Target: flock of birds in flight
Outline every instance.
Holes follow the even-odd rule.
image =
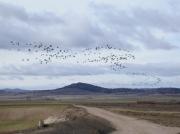
[[[50,44],[36,43],[31,43],[21,44],[18,42],[10,41],[11,45],[18,49],[16,50],[19,51],[25,51],[31,54],[31,56],[34,52],[35,56],[32,60],[32,55],[31,58],[21,58],[22,62],[30,62],[34,60],[35,60],[41,64],[49,64],[55,62],[64,62],[73,61],[77,64],[96,64],[109,65],[112,71],[119,71],[128,67],[123,64],[130,60],[135,60],[135,56],[128,51],[129,50],[124,50],[110,46],[110,45],[101,46],[97,46],[93,48],[87,48],[79,50],[63,49],[58,45],[55,46]],[[144,85],[153,86],[158,85],[161,81],[162,80],[158,77],[153,75],[151,75],[144,73],[129,73],[130,75],[137,76],[143,76],[147,78],[147,81],[149,80],[153,80],[152,82],[145,82],[131,84],[134,85]]]

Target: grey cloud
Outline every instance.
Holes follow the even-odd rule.
[[[15,75],[12,75],[8,77],[5,79],[10,80],[19,80],[23,81],[24,79],[24,77]]]
[[[82,75],[86,75],[101,74],[105,73],[104,67],[98,68],[89,66],[77,65],[71,66],[73,65],[57,65],[53,64],[45,65],[35,64],[31,64],[33,65],[17,66],[13,65],[5,66],[1,67],[0,70],[0,75],[8,75],[17,76],[21,75],[30,76],[49,76],[53,77],[60,76],[65,76]]]
[[[113,46],[122,48],[127,49],[132,49],[133,47],[132,45],[128,43],[122,34],[120,35],[116,30],[116,28],[113,29],[112,27],[111,30],[109,24],[108,26],[103,24],[102,20],[100,20],[100,21],[95,18],[94,18],[95,20],[87,18],[83,18],[87,20],[81,20],[82,18],[80,16],[79,20],[77,15],[77,17],[78,21],[80,20],[80,25],[79,25],[76,26],[76,23],[79,23],[75,21],[69,25],[71,25],[69,28],[68,25],[64,28],[63,35],[67,36],[66,37],[65,42],[67,41],[67,45],[70,44],[75,47],[90,47],[100,45],[104,45],[109,44]],[[91,13],[89,16],[93,18],[94,17]],[[73,27],[71,26],[73,25]]]
[[[86,11],[84,15],[79,15],[75,13],[66,13],[66,16],[59,16],[50,12],[33,13],[29,12],[24,8],[9,4],[0,2],[0,23],[1,27],[0,36],[0,48],[9,48],[8,44],[11,40],[15,41],[26,42],[40,41],[45,42],[57,42],[62,41],[64,46],[71,47],[88,47],[98,45],[102,45],[109,44],[118,47],[126,49],[137,49],[142,46],[138,45],[134,46],[133,42],[134,40],[142,43],[144,48],[145,47],[148,49],[166,49],[166,50],[175,48],[175,46],[171,44],[171,42],[165,39],[160,39],[156,37],[152,32],[151,34],[151,29],[155,28],[165,32],[172,33],[179,33],[180,21],[180,14],[174,14],[173,10],[171,13],[166,12],[162,12],[152,9],[144,9],[139,7],[133,8],[126,10],[122,10],[109,5],[101,4],[101,5],[91,2],[89,6],[89,11]],[[142,30],[138,30],[139,26]]]
[[[0,35],[0,47],[1,49],[8,48],[12,48],[11,44],[10,46],[10,41],[18,41],[27,43],[27,42],[39,40],[43,40],[43,35],[40,35],[35,31],[34,30],[23,25],[19,26],[11,24],[13,23],[2,21],[0,21],[1,28]]]
[[[128,68],[124,71],[124,73],[129,72],[133,71],[131,70],[136,70],[137,73],[143,73],[143,72],[148,74],[153,75],[153,74],[159,76],[180,76],[180,64],[174,63],[148,63],[146,64],[127,64]]]
[[[0,2],[0,15],[1,19],[8,19],[5,21],[8,21],[10,19],[16,19],[18,21],[20,21],[27,24],[32,25],[44,25],[48,26],[48,24],[50,25],[54,24],[58,24],[63,23],[63,20],[58,16],[50,12],[38,13],[33,13],[27,12],[25,8],[24,8],[9,4]],[[14,20],[12,21],[13,22]]]
[[[169,50],[170,49],[177,48],[176,46],[172,45],[167,41],[163,39],[159,39],[154,36],[147,28],[143,28],[143,30],[141,30],[135,38],[136,39],[143,43],[147,48],[152,49],[165,49]]]
[[[141,26],[148,27],[146,26],[150,27],[160,29],[166,32],[180,32],[179,26],[180,20],[180,15],[179,13],[175,13],[175,11],[171,12],[162,12],[158,10],[152,9],[135,8],[134,10],[133,8],[133,13],[136,18],[137,18],[136,22]]]
[[[21,20],[25,20],[27,19],[27,15],[25,10],[24,8],[16,7],[16,6],[1,2],[0,3],[0,16],[4,19],[16,18]]]
[[[116,72],[110,69],[110,66],[101,66],[97,68],[96,66],[80,65],[65,65],[55,64],[43,65],[37,64],[27,65],[17,66],[13,65],[3,66],[0,68],[0,75],[3,76],[46,76],[49,78],[53,77],[66,76],[73,76],[78,75],[82,76],[89,75],[108,74],[115,74],[142,73],[146,73],[150,75],[153,74],[159,76],[180,76],[180,64],[171,63],[149,63],[147,64],[126,64],[127,68]]]
[[[5,80],[5,78],[1,76],[0,75],[0,80]]]
[[[167,14],[169,13],[163,13],[157,10],[150,9],[134,8],[130,9],[132,10],[123,10],[114,8],[108,5],[99,5],[93,4],[91,5],[94,10],[95,8],[94,13],[97,17],[97,19],[103,23],[103,25],[116,33],[116,37],[122,38],[122,42],[126,42],[126,38],[138,40],[138,41],[143,43],[145,47],[152,49],[165,49],[176,48],[176,47],[166,40],[156,38],[150,31],[151,29],[155,28],[165,32],[174,33],[179,32],[179,25],[180,19],[180,14],[174,15],[174,12]],[[141,28],[141,31],[140,31],[136,28]],[[138,39],[137,37],[138,34]]]
[[[27,12],[25,8],[16,6],[16,5],[7,4],[7,3],[0,2],[0,24],[1,28],[0,33],[0,48],[3,49],[12,48],[12,46],[10,46],[10,41],[17,41],[23,43],[38,41],[46,42],[57,41],[53,36],[54,35],[50,36],[48,32],[50,32],[51,28],[53,29],[55,28],[53,27],[65,25],[61,17],[54,14],[50,12],[37,13],[33,13]]]

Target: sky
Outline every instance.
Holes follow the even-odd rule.
[[[141,88],[145,87],[149,88],[160,87],[180,87],[180,0],[153,0],[149,1],[141,0],[80,0],[53,0],[49,1],[41,0],[0,0],[0,85],[0,89],[9,88],[33,89],[37,90],[58,88],[72,83],[83,82],[111,88],[122,87]],[[109,65],[101,64],[75,64],[72,59],[63,62],[55,61],[49,64],[40,64],[36,61],[22,62],[22,57],[28,57],[33,58],[34,54],[25,52],[25,46],[21,47],[22,51],[18,52],[16,47],[10,45],[10,41],[15,41],[23,44],[31,42],[36,42],[49,43],[60,46],[61,48],[70,49],[74,51],[81,50],[87,48],[93,48],[97,46],[109,44],[113,47],[129,51],[136,57],[135,60],[125,62],[127,68],[117,71],[110,70]],[[85,58],[80,54],[78,60]],[[157,78],[162,80],[155,84]],[[141,74],[147,74],[145,77]],[[106,55],[108,51],[103,54]]]

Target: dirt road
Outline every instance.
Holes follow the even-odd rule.
[[[172,127],[167,127],[163,126],[153,123],[144,120],[140,120],[126,116],[117,114],[107,111],[103,109],[91,107],[81,106],[77,106],[83,108],[87,110],[87,112],[91,114],[105,119],[111,122],[114,127],[115,127],[117,131],[112,133],[113,134],[178,134],[178,133],[180,134],[180,128]]]

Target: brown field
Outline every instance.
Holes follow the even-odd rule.
[[[166,126],[176,127],[180,127],[180,103],[178,102],[162,102],[144,101],[139,101],[137,102],[116,103],[87,103],[83,105],[85,105],[98,107],[103,108],[110,111],[121,114],[130,116],[135,117],[139,119],[143,119],[147,120]]]
[[[85,115],[72,120],[66,121],[68,122],[60,123],[56,124],[51,127],[43,129],[39,129],[34,131],[26,131],[21,134],[60,134],[58,133],[63,134],[108,134],[113,131],[115,130],[111,125],[110,123],[103,119],[93,116],[89,114],[85,114]]]
[[[86,131],[86,134],[106,134],[107,132],[111,132],[113,129],[110,124],[106,121],[102,119],[90,115],[85,111],[83,109],[77,108],[70,104],[66,104],[58,102],[43,101],[39,102],[31,101],[33,102],[18,101],[16,102],[1,102],[0,105],[0,134],[11,134],[16,132],[20,132],[26,134],[44,134],[48,133],[55,134],[61,132],[61,134],[84,134]],[[41,129],[37,127],[39,121],[42,120],[46,119],[52,116],[60,117],[65,116],[68,120],[64,122],[56,123],[58,124],[53,124]]]
[[[113,96],[109,97],[105,96],[100,96],[100,98],[80,98],[75,100],[69,99],[54,101],[56,100],[40,101],[0,101],[0,134],[4,133],[9,134],[16,132],[20,132],[23,134],[46,134],[50,133],[55,134],[59,132],[63,134],[99,134],[106,134],[114,130],[110,123],[104,120],[91,115],[82,109],[74,107],[73,104],[85,105],[87,106],[98,107],[120,114],[131,116],[139,119],[143,119],[163,125],[168,126],[173,126],[180,127],[180,105],[179,100],[174,98],[171,96],[159,97],[158,99],[154,99],[154,96],[150,96],[142,98],[137,98],[133,96],[126,98],[124,97],[119,99]],[[67,116],[69,120],[68,121],[50,125],[46,128],[41,129],[37,128],[38,120],[44,120],[51,116],[63,116],[61,115]]]
[[[60,114],[70,106],[66,105],[45,105],[35,104],[37,105],[31,104],[24,105],[22,104],[17,104],[11,103],[13,104],[7,104],[7,105],[3,103],[3,104],[0,105],[0,133],[9,132],[26,129],[37,127],[38,122],[39,120],[43,120],[49,117],[50,116],[57,116]]]

